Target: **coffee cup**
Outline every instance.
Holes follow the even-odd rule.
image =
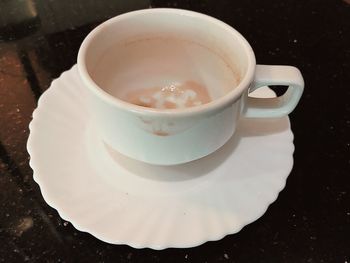
[[[161,8],[135,11],[114,17],[96,27],[84,40],[79,50],[77,63],[79,74],[88,92],[88,103],[92,121],[98,135],[109,147],[126,156],[147,163],[159,165],[173,165],[189,162],[210,154],[225,144],[234,135],[239,118],[278,118],[288,115],[296,106],[302,94],[304,86],[303,77],[297,68],[289,66],[256,65],[255,55],[247,40],[233,28],[221,21],[206,15],[186,10]],[[288,86],[287,91],[282,96],[274,98],[249,98],[249,93],[261,87],[269,85],[279,85]]]

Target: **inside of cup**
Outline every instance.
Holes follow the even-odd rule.
[[[129,97],[138,94],[137,90],[188,86],[197,88],[197,94],[200,87],[208,92],[209,100],[203,103],[218,99],[236,88],[246,73],[249,66],[249,55],[243,38],[234,30],[222,22],[204,15],[180,10],[175,11],[158,9],[126,14],[112,19],[102,24],[89,35],[84,53],[86,69],[91,79],[102,89],[116,98],[133,103]]]

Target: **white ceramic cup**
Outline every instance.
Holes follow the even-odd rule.
[[[304,83],[301,73],[297,68],[290,66],[278,66],[256,65],[254,53],[250,45],[242,35],[230,26],[212,17],[198,13],[179,9],[149,9],[127,13],[113,18],[96,27],[85,39],[80,48],[77,62],[80,76],[89,92],[89,105],[94,123],[103,141],[113,149],[131,158],[148,163],[160,165],[171,165],[185,163],[205,156],[213,152],[225,144],[235,132],[239,117],[250,118],[273,118],[285,116],[295,108],[303,92]],[[105,66],[98,64],[102,57],[113,56],[113,48],[119,44],[137,39],[157,37],[164,35],[196,43],[209,49],[225,60],[228,65],[232,66],[239,80],[239,84],[234,86],[223,95],[203,105],[181,109],[163,109],[147,108],[129,103],[113,96],[97,83],[96,79],[110,80],[117,87],[123,85],[104,72],[113,72],[113,65]],[[252,98],[247,95],[254,90],[266,85],[284,85],[289,87],[283,96],[275,98],[265,99]],[[140,73],[133,78],[146,82],[147,78],[158,77]],[[123,62],[127,67],[138,66],[137,58],[130,64],[126,55]],[[204,78],[209,75],[215,79],[216,74],[220,75],[221,69],[213,69],[213,74],[205,74]],[[157,67],[161,66],[166,61],[159,61]],[[202,65],[196,65],[199,71]],[[143,61],[140,57],[139,64]]]

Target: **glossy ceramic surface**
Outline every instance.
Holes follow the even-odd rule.
[[[151,164],[164,165],[174,165],[189,162],[203,157],[215,151],[227,142],[235,132],[238,120],[241,115],[252,118],[270,118],[286,116],[295,108],[303,92],[304,82],[301,73],[297,68],[289,66],[278,66],[256,65],[254,52],[247,40],[231,26],[215,18],[196,12],[179,9],[156,8],[130,12],[110,19],[95,28],[84,40],[79,50],[77,63],[78,70],[85,87],[89,92],[89,108],[93,114],[94,123],[104,141],[112,148],[131,158]],[[105,91],[107,83],[115,90],[123,90],[127,85],[143,87],[149,85],[157,87],[172,79],[180,81],[193,79],[199,80],[214,92],[230,86],[225,94],[207,103],[194,107],[178,109],[158,109],[127,103]],[[122,59],[114,56],[120,52],[125,53],[124,47],[136,42],[141,43],[158,38],[166,38],[174,42],[181,38],[183,42],[193,43],[206,48],[224,63],[216,66],[203,54],[196,56],[196,48],[191,49],[186,45],[182,46],[177,57],[184,56],[186,65],[176,62],[177,58],[157,55],[157,51],[149,60],[146,55],[157,45],[146,47],[140,52],[134,51]],[[248,92],[267,85],[288,85],[288,91],[281,97],[266,100],[262,99],[254,100],[248,97]],[[168,53],[176,52],[176,48],[168,46]],[[158,49],[158,52],[167,45],[165,41]],[[98,84],[100,78],[104,79],[105,85]],[[232,81],[230,74],[240,81]],[[217,74],[223,72],[230,67],[229,73]],[[131,54],[138,54],[134,60]],[[107,56],[110,62],[103,62]],[[187,66],[190,70],[184,70]]]
[[[264,214],[268,206],[275,200],[282,189],[293,164],[293,137],[288,118],[261,120],[246,119],[241,121],[236,135],[223,147],[209,156],[187,164],[167,167],[149,165],[129,159],[108,148],[103,144],[91,123],[85,100],[86,96],[75,67],[62,74],[40,98],[38,107],[33,114],[33,120],[30,125],[30,134],[27,146],[31,157],[30,164],[34,171],[34,179],[39,185],[46,202],[57,210],[62,218],[69,221],[79,230],[88,232],[104,241],[115,244],[126,244],[137,248],[146,247],[161,249],[169,247],[193,247],[210,240],[218,240],[229,234],[235,233]],[[266,88],[256,91],[255,96],[264,97],[274,97],[273,92]]]

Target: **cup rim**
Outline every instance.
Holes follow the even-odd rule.
[[[107,20],[99,25],[90,32],[83,41],[78,52],[77,62],[79,74],[83,82],[93,93],[104,101],[111,105],[130,112],[136,113],[142,116],[181,116],[201,114],[203,113],[215,111],[234,103],[249,86],[253,78],[255,71],[256,61],[254,52],[247,40],[235,29],[222,21],[211,16],[196,12],[182,9],[168,8],[153,8],[151,9],[145,9],[129,12],[119,15]],[[198,106],[179,109],[160,109],[144,107],[127,102],[113,96],[98,86],[90,76],[87,70],[86,63],[86,56],[87,50],[91,42],[93,42],[97,34],[104,28],[121,20],[147,13],[169,13],[204,19],[226,29],[237,38],[245,51],[248,59],[247,64],[247,70],[237,87],[236,87],[223,96],[208,103]]]

